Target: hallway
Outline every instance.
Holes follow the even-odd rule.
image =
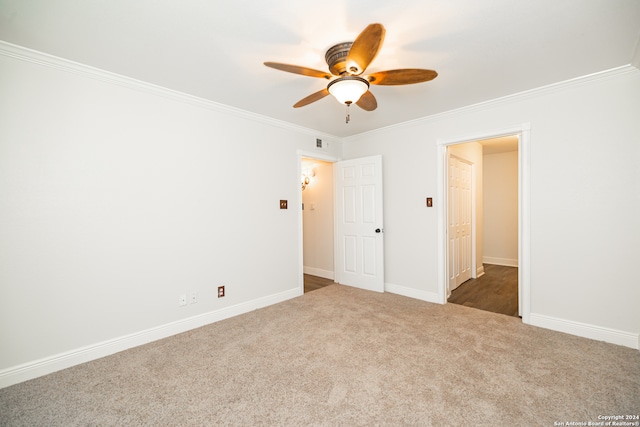
[[[497,265],[485,264],[484,267],[485,274],[477,279],[470,279],[451,292],[448,302],[491,312],[503,314],[510,316],[518,316],[518,267],[508,267]]]
[[[333,280],[307,274],[304,274],[304,293],[310,292],[335,283]]]

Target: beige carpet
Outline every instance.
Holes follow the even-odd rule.
[[[441,306],[391,294],[378,294],[333,284],[304,296],[163,340],[0,390],[0,426],[105,426],[128,425],[162,426],[259,425],[299,426],[310,425],[339,426],[406,425],[424,426],[475,425],[499,426],[552,426],[556,423],[599,421],[597,416],[640,413],[640,351],[523,325],[519,319],[450,304]]]

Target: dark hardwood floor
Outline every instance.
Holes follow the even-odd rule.
[[[497,265],[485,264],[484,267],[485,274],[479,278],[466,281],[453,291],[447,302],[511,316],[518,316],[518,268],[501,266]]]
[[[334,280],[320,277],[304,274],[304,291],[305,293],[313,291],[329,285],[334,284]]]

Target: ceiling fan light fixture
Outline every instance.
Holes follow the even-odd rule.
[[[369,88],[369,83],[366,79],[356,76],[343,76],[328,83],[327,90],[341,103],[347,105],[357,102],[363,94],[367,92]]]
[[[375,95],[369,90],[370,85],[395,86],[419,83],[432,80],[438,76],[437,72],[433,70],[410,68],[381,71],[361,77],[380,51],[386,31],[383,25],[379,23],[372,23],[359,33],[354,42],[342,42],[331,47],[326,51],[325,60],[329,68],[329,73],[302,66],[272,62],[264,62],[265,66],[286,72],[329,80],[328,86],[296,102],[292,107],[297,108],[305,106],[317,101],[331,94],[342,104],[346,106],[346,122],[349,123],[349,116],[350,106],[355,103],[361,109],[367,111],[375,111],[378,105]]]

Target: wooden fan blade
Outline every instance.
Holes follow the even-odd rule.
[[[288,72],[307,76],[314,77],[329,79],[334,76],[326,72],[313,69],[305,67],[287,64],[282,63],[270,62],[264,62],[265,66],[284,71]]]
[[[378,85],[403,85],[424,82],[432,80],[438,76],[437,71],[422,69],[398,69],[396,70],[391,70],[374,73],[368,76],[368,79],[371,84]]]
[[[356,104],[357,105],[361,108],[367,111],[372,111],[376,109],[377,107],[377,101],[373,94],[369,91],[366,91],[361,97]]]
[[[368,26],[360,33],[352,45],[346,59],[346,69],[349,74],[354,75],[361,75],[377,55],[382,45],[385,35],[386,30],[381,24],[375,23]]]
[[[321,90],[306,97],[297,102],[293,107],[296,108],[302,107],[312,103],[321,99],[329,95],[329,91],[325,88],[325,89]]]

